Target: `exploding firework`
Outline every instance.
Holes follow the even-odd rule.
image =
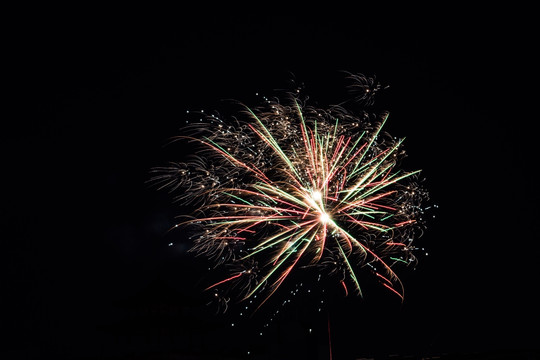
[[[362,110],[354,113],[340,106],[330,106],[324,109],[308,105],[296,92],[275,100],[266,99],[256,107],[241,106],[241,110],[226,118],[219,115],[199,113],[200,120],[185,127],[186,134],[175,138],[191,144],[194,151],[189,159],[154,169],[153,183],[177,193],[177,200],[196,205],[197,209],[189,216],[184,216],[175,227],[186,228],[192,241],[192,251],[213,261],[221,277],[207,288],[226,295],[223,302],[225,309],[230,295],[242,300],[257,297],[262,305],[296,271],[312,271],[334,279],[341,285],[345,294],[355,293],[362,295],[362,280],[358,275],[360,269],[367,269],[382,285],[403,299],[403,287],[393,268],[400,264],[408,265],[416,262],[413,240],[421,234],[423,228],[421,204],[428,196],[417,181],[420,170],[406,171],[399,169],[400,161],[404,156],[403,140],[391,136],[383,130],[389,113],[374,115]],[[355,75],[356,91],[363,89],[367,94],[358,97],[366,107],[373,103],[373,95],[381,87],[371,78]]]

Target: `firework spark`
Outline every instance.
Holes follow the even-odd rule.
[[[355,114],[339,106],[322,109],[305,104],[297,94],[287,94],[284,101],[264,99],[263,105],[252,108],[244,106],[237,115],[226,120],[215,114],[201,116],[201,120],[186,127],[189,134],[177,137],[196,146],[197,152],[187,161],[154,169],[153,181],[162,188],[178,191],[180,200],[196,204],[198,208],[189,218],[185,217],[175,226],[191,229],[192,251],[213,260],[224,276],[207,289],[227,289],[243,300],[261,295],[263,304],[293,272],[311,269],[337,278],[346,293],[362,294],[361,281],[358,277],[358,269],[367,267],[384,286],[402,298],[403,287],[393,269],[394,265],[415,263],[413,241],[422,229],[422,201],[428,196],[417,182],[419,171],[402,171],[398,165],[405,154],[402,148],[403,139],[396,139],[382,130],[389,114],[371,115],[365,111]],[[358,75],[358,87],[372,91],[371,80]],[[369,94],[366,105],[373,103],[373,96]]]

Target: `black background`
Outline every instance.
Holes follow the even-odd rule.
[[[536,120],[531,93],[534,89],[531,26],[527,20],[528,9],[419,8],[393,11],[338,7],[306,11],[275,8],[257,11],[247,9],[211,11],[207,8],[150,9],[35,8],[14,12],[4,35],[5,77],[9,79],[6,111],[2,127],[5,221],[2,243],[2,322],[5,358],[157,359],[242,358],[265,359],[328,359],[326,316],[313,318],[293,311],[270,332],[258,339],[255,328],[231,331],[228,318],[216,317],[204,304],[199,279],[206,266],[185,253],[185,245],[167,246],[183,235],[166,232],[182,209],[147,184],[150,168],[174,159],[176,149],[163,148],[169,137],[179,134],[187,110],[216,109],[223,98],[251,102],[256,92],[271,95],[273,89],[286,88],[293,76],[320,105],[334,102],[343,84],[341,70],[372,75],[390,87],[376,102],[391,113],[386,129],[397,136],[406,136],[407,166],[423,169],[433,202],[440,206],[422,242],[428,252],[415,271],[403,271],[406,293],[404,304],[387,299],[388,293],[376,289],[364,299],[348,298],[329,310],[334,359],[395,356],[441,356],[460,358],[526,358],[538,350],[538,274]]]

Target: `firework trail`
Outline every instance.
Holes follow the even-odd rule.
[[[188,160],[153,169],[153,182],[162,188],[175,192],[179,201],[196,205],[198,209],[175,225],[187,230],[193,243],[191,251],[211,259],[222,276],[207,288],[243,300],[259,296],[259,303],[264,303],[295,271],[313,271],[333,278],[340,283],[345,293],[362,295],[361,280],[358,276],[358,269],[367,268],[383,286],[402,298],[404,289],[393,269],[396,265],[416,263],[413,240],[419,236],[423,228],[421,204],[428,196],[417,182],[419,171],[404,171],[399,168],[400,160],[405,156],[402,139],[396,139],[382,130],[389,113],[373,115],[364,110],[353,113],[340,106],[331,106],[325,109],[310,106],[296,93],[289,93],[281,99],[266,99],[257,107],[241,106],[242,110],[227,118],[200,113],[200,120],[186,126],[186,134],[175,138],[190,143],[195,152]],[[372,105],[374,93],[382,87],[371,78],[354,74],[354,91],[366,93],[357,97],[365,107]]]

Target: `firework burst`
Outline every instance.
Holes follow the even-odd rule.
[[[187,161],[154,169],[153,183],[176,192],[179,200],[197,205],[197,210],[188,217],[184,216],[176,226],[189,230],[193,251],[212,260],[223,276],[207,288],[244,300],[259,295],[261,305],[295,272],[312,270],[336,279],[343,287],[345,294],[363,294],[358,270],[365,267],[388,289],[403,298],[403,287],[393,269],[395,265],[415,263],[413,240],[423,231],[421,202],[428,197],[417,181],[419,171],[404,171],[399,168],[400,160],[406,155],[402,148],[403,139],[394,138],[382,130],[389,113],[372,115],[365,111],[353,113],[339,106],[331,106],[325,109],[310,106],[301,100],[297,94],[288,94],[281,100],[264,99],[262,105],[253,108],[242,105],[242,110],[228,118],[200,113],[201,120],[186,126],[186,134],[176,138],[192,144],[195,151]],[[358,75],[358,88],[369,89],[365,106],[373,102],[373,80]]]

